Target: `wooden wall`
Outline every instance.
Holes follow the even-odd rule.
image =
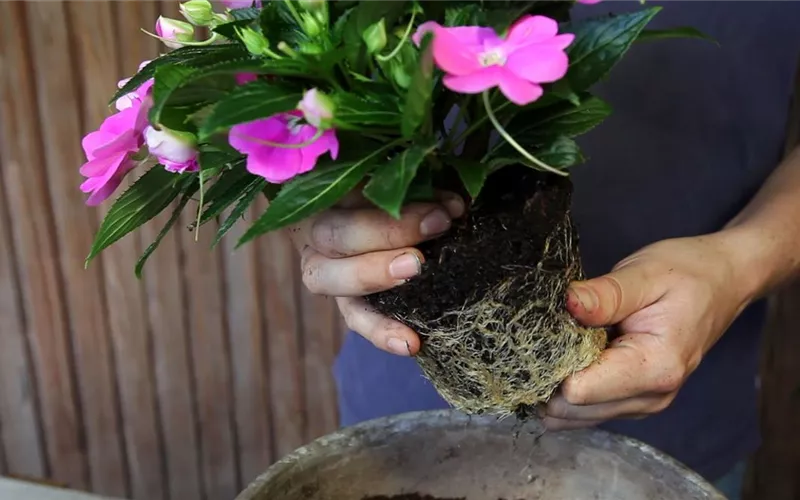
[[[331,301],[306,294],[297,276],[298,263],[294,252],[282,235],[271,235],[233,254],[231,237],[217,251],[207,251],[210,231],[201,231],[198,243],[189,231],[171,233],[149,262],[142,282],[131,274],[135,259],[159,229],[162,218],[109,250],[86,271],[82,264],[102,212],[85,206],[77,170],[83,159],[79,141],[82,134],[96,127],[108,111],[104,104],[120,78],[131,75],[142,60],[155,56],[160,46],[138,29],[152,27],[159,12],[177,18],[177,2],[36,0],[27,2],[0,1],[0,474],[47,479],[70,487],[141,500],[228,500],[273,460],[336,427],[335,395],[330,369],[342,329]],[[789,500],[800,498],[800,433],[796,424],[800,409],[799,290],[795,287],[778,298],[766,350],[764,419],[765,445],[755,459],[748,497],[752,499]]]
[[[200,232],[198,242],[189,231],[173,231],[149,261],[142,282],[133,277],[134,261],[160,228],[163,218],[117,244],[85,270],[82,264],[103,211],[85,207],[78,169],[83,160],[80,142],[82,134],[97,127],[108,112],[106,104],[119,79],[133,74],[141,61],[156,55],[160,45],[139,30],[152,28],[159,13],[177,17],[177,1],[52,1],[0,2],[0,378],[0,474],[49,479],[69,487],[140,500],[229,500],[276,458],[338,426],[331,368],[342,326],[331,301],[306,294],[297,277],[298,261],[284,236],[269,236],[234,253],[231,236],[217,251],[208,250],[212,228]]]

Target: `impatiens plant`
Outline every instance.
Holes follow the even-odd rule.
[[[397,218],[408,203],[434,200],[441,190],[455,191],[469,201],[469,210],[447,235],[419,246],[426,260],[422,274],[403,286],[366,297],[371,306],[412,326],[424,339],[418,361],[447,401],[466,411],[523,414],[548,397],[563,378],[593,361],[606,342],[604,331],[580,328],[567,314],[562,302],[569,281],[582,276],[575,232],[569,214],[570,186],[567,169],[585,161],[575,138],[600,124],[612,110],[590,91],[639,39],[648,38],[646,27],[659,8],[573,23],[569,18],[574,2],[462,1],[229,0],[219,12],[207,0],[191,0],[180,5],[186,22],[160,17],[152,33],[171,51],[143,64],[132,78],[122,82],[113,100],[118,111],[82,142],[88,162],[80,168],[90,206],[109,198],[129,173],[139,177],[113,204],[101,226],[87,260],[166,209],[174,214],[136,266],[136,274],[184,209],[196,214],[195,231],[215,231],[216,244],[260,195],[269,199],[268,209],[249,225],[238,244],[293,224],[329,208],[354,190],[377,209]],[[661,30],[649,37],[663,38],[672,34]],[[695,34],[683,27],[674,34]]]

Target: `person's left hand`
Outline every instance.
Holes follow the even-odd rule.
[[[736,255],[743,250],[723,232],[706,236],[666,240],[649,246],[620,262],[611,273],[591,280],[572,283],[567,300],[568,311],[582,324],[593,326],[616,326],[618,335],[595,363],[565,380],[560,390],[549,402],[546,408],[545,426],[549,429],[565,429],[592,426],[611,419],[643,417],[663,410],[668,407],[687,378],[698,365],[705,354],[753,298],[746,273],[753,273]]]

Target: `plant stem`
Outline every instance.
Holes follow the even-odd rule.
[[[200,188],[199,186],[200,195],[197,214],[195,234],[195,242],[199,241],[199,233],[201,222],[201,218],[204,205],[204,192],[205,172],[201,169],[199,173],[199,178]]]
[[[384,62],[388,61],[395,57],[399,52],[408,39],[412,30],[416,16],[416,10],[413,10],[411,18],[402,37],[396,47],[393,49],[391,53],[386,56],[382,56],[378,53],[375,57],[378,61]]]
[[[543,170],[562,176],[567,176],[567,174],[554,168],[539,160],[532,155],[514,140],[498,121],[491,107],[488,90],[482,93],[483,101],[488,117],[491,122],[500,135],[504,139],[526,159]]]
[[[283,0],[284,2],[287,6],[290,11],[290,12],[300,28],[302,29],[303,23],[301,18],[298,12],[295,7],[292,3],[292,0]]]

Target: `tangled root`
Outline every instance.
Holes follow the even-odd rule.
[[[455,408],[470,414],[491,414],[526,418],[534,407],[548,400],[556,388],[566,377],[586,367],[597,358],[607,341],[605,330],[581,327],[565,310],[565,296],[570,282],[583,276],[571,221],[567,215],[546,239],[540,261],[534,266],[515,265],[506,279],[481,296],[473,297],[458,309],[450,310],[434,321],[419,319],[412,311],[396,318],[415,329],[422,336],[423,344],[417,359],[424,373],[444,399]]]

